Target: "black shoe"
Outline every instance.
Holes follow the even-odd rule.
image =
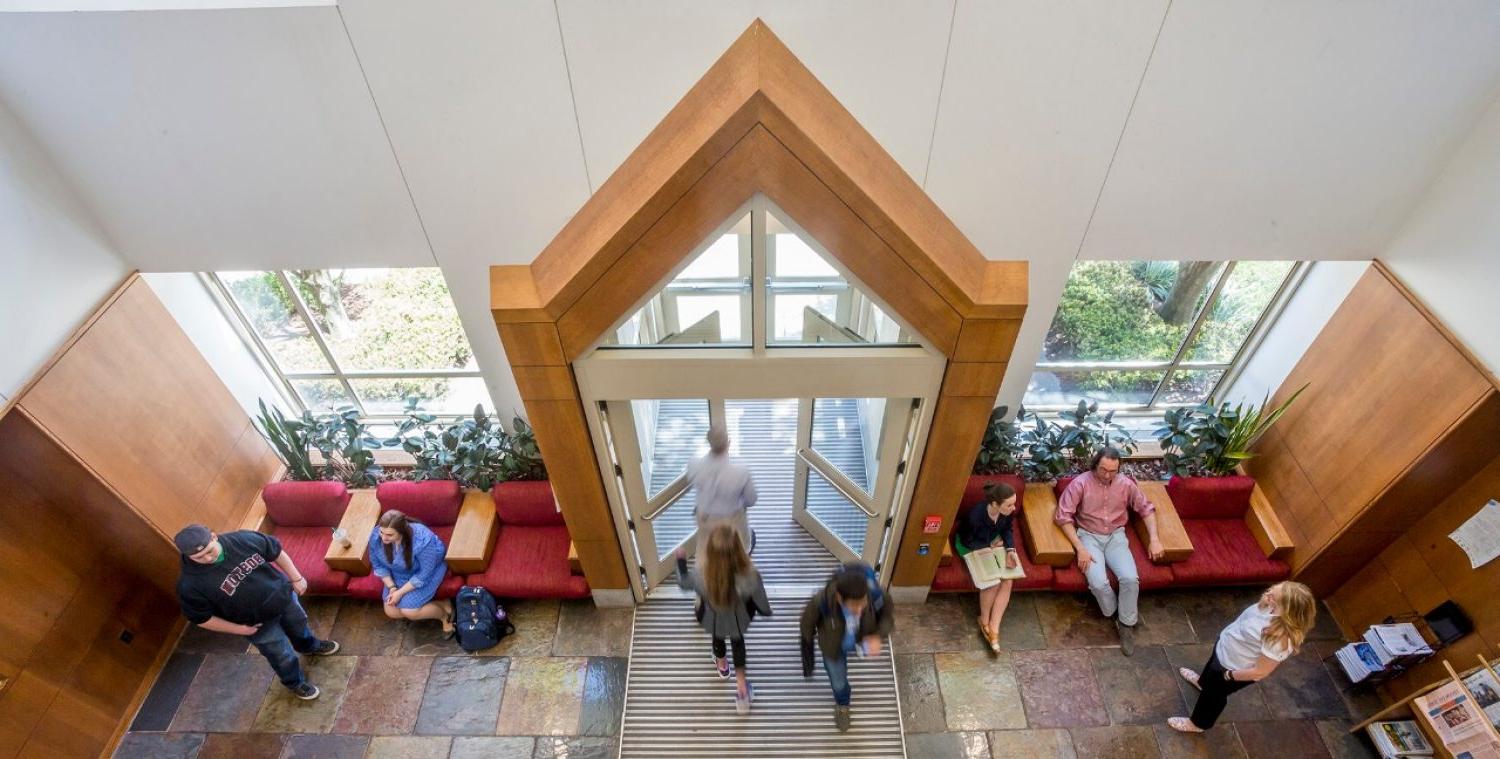
[[[340,649],[340,644],[332,640],[322,640],[307,654],[318,656],[326,656],[336,654]]]
[[[752,529],[751,534],[751,539],[749,548],[747,553],[753,554],[756,544],[757,540],[757,536],[756,531]]]
[[[300,685],[291,689],[292,694],[298,699],[310,701],[316,699],[320,696],[320,691],[318,687],[308,682],[305,682]]]
[[[850,708],[848,705],[835,705],[834,719],[836,727],[839,732],[847,732],[850,728],[851,721]]]
[[[1122,624],[1117,618],[1115,623],[1119,635],[1121,651],[1123,655],[1128,657],[1133,655],[1135,651],[1135,626]]]

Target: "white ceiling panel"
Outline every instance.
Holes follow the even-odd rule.
[[[144,270],[188,270],[349,265],[430,265],[432,260],[335,8],[0,15],[0,92],[77,187],[130,263]]]
[[[1172,7],[1084,247],[1082,258],[1369,258],[1380,250],[1500,87],[1500,2],[1477,0],[1435,3],[1404,0],[1264,0],[1227,3],[1179,2]]]
[[[1131,3],[1097,0],[1061,3],[1050,0],[1013,0],[994,3],[959,3],[926,190],[985,255],[994,260],[1072,261],[1167,5],[1165,0]]]
[[[671,2],[605,2],[601,0],[559,0],[558,4],[592,185],[597,188],[758,15],[910,174],[920,180],[924,173],[951,19],[952,2],[888,1],[876,3],[847,0],[815,3],[753,1],[704,3],[682,0]]]

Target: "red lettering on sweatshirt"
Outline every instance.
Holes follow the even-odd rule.
[[[243,581],[254,569],[267,563],[261,554],[256,553],[251,556],[229,571],[220,587],[221,591],[227,595],[232,596]]]

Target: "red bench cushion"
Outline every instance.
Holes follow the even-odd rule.
[[[268,484],[263,488],[262,497],[268,516],[277,527],[333,527],[339,525],[351,497],[343,482],[325,481],[285,481]]]
[[[1174,569],[1172,565],[1156,564],[1150,560],[1133,526],[1127,526],[1125,529],[1131,552],[1135,562],[1142,590],[1151,590],[1169,587],[1175,583]],[[1086,576],[1077,568],[1076,562],[1067,567],[1054,569],[1054,589],[1065,592],[1079,592],[1088,590]],[[1111,584],[1117,587],[1118,583],[1113,573],[1109,573]]]
[[[1167,483],[1166,490],[1179,516],[1183,519],[1237,519],[1243,517],[1249,507],[1251,494],[1255,486],[1254,478],[1246,476],[1210,477],[1194,477],[1184,478],[1175,476]]]
[[[445,480],[417,481],[396,481],[381,483],[377,489],[376,496],[383,510],[398,510],[432,528],[452,525],[456,522],[463,498],[462,491],[457,481]]]
[[[564,520],[557,507],[549,480],[534,481],[510,481],[497,484],[492,491],[497,514],[502,524],[535,527],[564,525]]]
[[[564,598],[569,599],[586,598],[591,594],[585,578],[571,574],[567,557],[570,540],[566,528],[561,526],[532,527],[504,523],[499,530],[499,534],[490,564],[484,573],[467,575],[467,584],[483,586],[498,597],[516,599]]]
[[[1183,524],[1195,551],[1188,560],[1173,564],[1173,572],[1179,585],[1199,585],[1269,584],[1288,578],[1290,574],[1288,565],[1283,561],[1267,558],[1242,519],[1184,519]]]
[[[1021,477],[1011,474],[1001,474],[997,475],[973,475],[969,477],[962,500],[959,506],[958,514],[955,518],[955,526],[962,523],[962,519],[967,512],[968,508],[984,499],[984,494],[983,490],[986,485],[997,482],[1004,482],[1012,486],[1016,493],[1018,513],[1022,508],[1024,502],[1025,482]]]
[[[382,600],[382,592],[383,582],[373,574],[350,579],[346,589],[349,596],[360,599],[378,601]],[[436,599],[446,599],[454,597],[463,584],[463,576],[451,574],[446,575],[436,594]]]
[[[1015,543],[1022,567],[1026,574],[1025,578],[1015,581],[1013,590],[1033,590],[1050,588],[1053,581],[1053,567],[1035,564],[1030,559],[1024,543],[1024,532],[1018,523],[1015,528]],[[939,565],[932,586],[932,592],[973,592],[977,590],[970,577],[965,561],[956,554],[947,566]]]
[[[290,556],[297,568],[308,581],[308,593],[314,595],[335,595],[342,594],[349,579],[348,573],[330,568],[324,559],[331,540],[331,531],[329,527],[320,526],[310,527],[285,527],[278,524],[273,534],[281,544],[284,552]]]

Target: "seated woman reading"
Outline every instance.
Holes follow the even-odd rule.
[[[1004,546],[1006,569],[1017,569],[1020,560],[1014,550],[1013,526],[1017,502],[1015,490],[1009,484],[998,482],[984,486],[985,501],[970,508],[961,524],[955,547],[959,556],[964,556],[973,551]],[[1013,581],[1009,579],[983,579],[970,575],[980,593],[980,612],[978,620],[982,634],[992,650],[999,653],[999,626],[1012,592]]]

